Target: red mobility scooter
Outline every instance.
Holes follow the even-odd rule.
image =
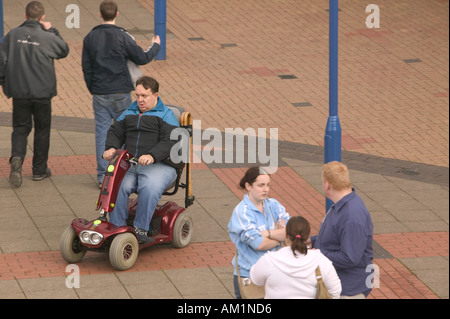
[[[192,193],[190,160],[176,166],[177,176],[175,183],[163,195],[175,195],[180,188],[185,189],[185,203],[184,208],[171,201],[157,206],[150,224],[153,233],[147,235],[155,240],[149,243],[139,244],[136,234],[132,226],[139,197],[130,198],[128,202],[129,215],[126,226],[117,227],[108,221],[108,214],[113,213],[115,203],[120,185],[127,171],[131,165],[136,165],[132,156],[127,150],[117,150],[109,163],[102,186],[97,204],[97,210],[100,210],[100,215],[97,219],[89,221],[82,218],[73,219],[72,223],[63,233],[60,240],[60,253],[65,260],[70,263],[76,263],[81,261],[87,251],[93,251],[109,253],[109,258],[114,270],[127,270],[135,264],[138,256],[139,250],[154,245],[164,243],[170,243],[177,248],[183,248],[190,243],[193,231],[193,222],[186,209],[193,204],[195,198]],[[188,155],[190,159],[192,146],[192,119],[189,112],[185,112],[181,107],[168,105],[172,110],[180,123],[180,127],[185,129],[189,136],[189,150]],[[184,184],[180,182],[184,169],[186,180]]]

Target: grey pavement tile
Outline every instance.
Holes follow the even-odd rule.
[[[362,185],[366,184],[371,185],[376,184],[385,185],[384,183],[388,182],[387,178],[385,176],[378,174],[365,172],[358,170],[353,170],[349,167],[350,176],[352,183],[356,185],[362,184]]]
[[[174,286],[176,286],[183,298],[194,298],[205,299],[222,298],[227,295],[230,295],[227,289],[217,278],[210,268],[197,268],[193,269],[172,269],[164,271]]]
[[[96,150],[95,149],[95,135],[92,133],[88,133],[68,131],[58,131],[64,141],[69,145],[71,150],[73,154],[78,155],[95,155]],[[53,148],[53,143],[52,146]]]
[[[397,187],[394,183],[386,181],[381,181],[359,182],[355,182],[352,178],[352,185],[357,189],[365,193],[369,194],[373,192],[383,191],[387,191],[394,192],[401,191],[401,189]]]
[[[1,197],[0,195],[0,207],[2,207],[1,214],[2,218],[6,219],[5,220],[13,218],[28,218],[29,216],[27,212],[18,198],[14,196],[15,197],[5,197],[7,196]]]
[[[85,274],[81,273],[80,282],[80,289],[85,288],[89,288],[102,287],[100,288],[108,287],[112,287],[114,288],[122,285],[122,284],[119,279],[114,272],[110,272],[112,273],[100,274]]]
[[[84,218],[90,220],[98,217],[99,213],[96,209],[96,203],[98,199],[98,189],[92,187],[93,191],[89,194],[79,195],[69,195],[63,194],[62,196],[69,206],[74,215],[68,216],[68,222],[75,218]]]
[[[26,299],[26,296],[21,292],[16,293],[12,292],[13,293],[0,293],[0,300],[7,299],[15,300],[16,299]]]
[[[117,273],[117,276],[129,294],[133,299],[179,299],[181,296],[177,289],[162,271],[151,271],[147,272],[123,272]]]
[[[18,232],[11,233],[10,240],[2,241],[0,239],[0,248],[2,253],[18,253],[25,252],[42,251],[46,251],[50,249],[46,242],[42,237],[38,237],[30,239],[26,239],[18,238]]]
[[[228,194],[232,194],[228,187],[215,176],[210,178],[193,178],[192,180],[193,190],[195,190],[195,198],[214,198],[221,197]]]
[[[374,223],[374,233],[377,234],[402,233],[404,232],[408,232],[412,231],[401,222],[397,221],[393,221],[395,222],[382,222]]]
[[[448,258],[443,257],[439,256],[433,256],[431,257],[420,257],[404,258],[400,258],[400,260],[408,269],[413,270],[419,270],[442,269],[449,269]]]
[[[53,194],[49,193],[44,193],[47,195],[35,196],[21,196],[21,198],[27,211],[32,218],[46,216],[71,216],[72,212],[70,208],[58,192],[54,192]]]
[[[223,196],[216,198],[202,198],[198,200],[200,204],[204,209],[214,220],[217,224],[221,226],[222,229],[227,230],[228,228],[228,223],[231,217],[233,211],[235,207],[240,201],[234,194],[230,196]]]
[[[392,215],[396,217],[399,220],[407,222],[410,221],[442,221],[442,219],[437,215],[433,213],[433,211],[426,209],[411,209],[409,210],[405,209],[403,210],[397,210],[394,212],[392,212]]]
[[[46,194],[58,194],[57,190],[52,180],[53,176],[49,178],[46,178],[40,181],[33,181],[31,176],[23,176],[23,182],[21,187],[14,190],[21,199],[23,198],[33,200],[32,197],[41,198],[39,197],[46,196],[50,197],[51,195]],[[24,202],[26,200],[21,200]]]
[[[74,155],[74,152],[72,148],[62,137],[59,131],[53,130],[52,129],[51,134],[50,140],[51,146],[49,152],[49,156],[59,156]],[[30,144],[32,139],[30,137]]]
[[[66,286],[66,277],[48,277],[44,278],[17,279],[21,289],[27,294],[31,292],[54,290],[52,291],[70,290]]]
[[[121,283],[117,276],[113,273],[106,274],[91,274],[85,275],[81,274],[80,281],[80,288],[75,288],[76,292],[80,299],[129,299],[130,296]]]
[[[396,177],[386,176],[386,178],[394,183],[401,189],[406,191],[410,190],[415,191],[419,190],[432,189],[439,189],[443,187],[443,186],[431,183],[424,182],[405,179],[400,178]]]
[[[77,289],[77,293],[80,299],[130,299],[130,296],[126,290],[123,286],[112,287],[95,287],[83,288]]]
[[[75,289],[71,288],[66,288],[62,290],[48,290],[34,291],[26,293],[25,294],[26,298],[29,299],[79,299],[79,297],[76,292]]]
[[[367,195],[376,202],[380,204],[380,206],[387,210],[391,212],[398,210],[411,209],[426,209],[426,206],[425,206],[408,194],[407,194],[402,191],[395,192],[385,191],[378,191],[376,192],[374,191]]]
[[[22,293],[22,290],[19,284],[16,280],[2,280],[4,281],[0,281],[0,296],[3,295],[11,294]]]
[[[14,188],[12,188],[9,182],[9,177],[3,177],[5,178],[0,178],[0,199],[2,199],[2,197],[7,197],[16,196],[16,193]]]
[[[449,231],[449,227],[448,223],[441,221],[406,221],[405,220],[404,225],[414,232],[432,232]]]
[[[392,215],[392,214],[387,211],[383,210],[381,211],[377,211],[369,210],[373,223],[384,222],[394,222],[398,220]]]
[[[234,287],[233,280],[234,268],[235,267],[231,266],[231,260],[230,262],[230,266],[222,267],[212,267],[210,268],[211,270],[222,283],[228,291],[230,295],[234,297]]]
[[[432,212],[441,218],[441,220],[445,221],[448,225],[449,221],[449,209],[441,209],[435,210],[437,209],[432,209]]]
[[[401,258],[400,261],[409,269],[435,293],[441,298],[445,299],[449,299],[449,266],[448,257],[442,257],[436,256],[434,257]]]
[[[358,189],[355,189],[357,194],[360,196],[369,212],[378,211],[384,211],[385,209],[380,203],[370,198],[370,194],[365,194],[367,193],[362,192]]]
[[[53,251],[59,250],[59,248],[60,244],[59,244],[61,236],[63,232],[70,224],[71,223],[66,223],[68,224],[63,224],[59,226],[44,227],[40,227],[39,229],[42,237],[44,239],[48,246],[50,250],[55,250]]]
[[[201,199],[197,199],[194,205],[190,206],[187,211],[193,220],[194,226],[194,230],[192,240],[192,242],[196,242],[221,241],[229,239],[227,231],[222,228],[201,206]]]
[[[98,198],[99,191],[90,175],[59,175],[51,177],[55,186],[60,194],[69,195],[87,195],[96,194]]]

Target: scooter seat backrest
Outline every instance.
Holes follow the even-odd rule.
[[[171,109],[175,116],[178,121],[179,124],[181,120],[181,116],[184,112],[184,109],[180,106],[170,105],[165,105],[170,109]]]

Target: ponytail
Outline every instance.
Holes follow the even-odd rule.
[[[290,218],[286,226],[286,233],[291,243],[291,248],[295,256],[297,256],[297,252],[306,255],[308,250],[306,243],[309,237],[310,233],[310,225],[308,221],[304,218],[300,216],[295,216]]]

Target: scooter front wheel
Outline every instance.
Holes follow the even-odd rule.
[[[110,247],[109,254],[110,261],[114,269],[119,270],[125,270],[129,269],[133,266],[137,259],[139,251],[139,245],[137,240],[135,236],[131,233],[123,233],[116,236],[113,240]]]
[[[67,262],[72,263],[76,263],[82,260],[86,252],[86,250],[81,249],[81,246],[79,238],[75,230],[71,225],[65,229],[60,239],[60,252],[62,256]]]

